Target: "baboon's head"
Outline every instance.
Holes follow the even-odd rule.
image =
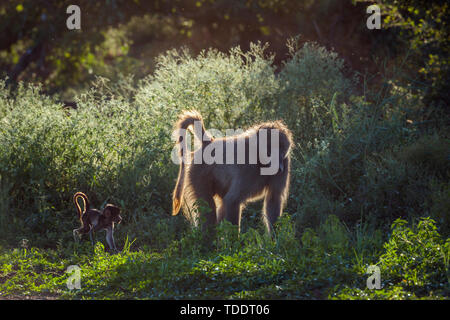
[[[279,162],[280,166],[280,172],[284,172],[286,164],[286,161],[285,161],[288,157],[293,144],[292,141],[292,136],[290,132],[286,127],[285,130],[280,131],[280,154],[279,152],[280,160]]]
[[[118,224],[122,221],[122,217],[120,215],[120,210],[118,207],[111,204],[107,204],[104,209],[103,212],[103,213],[110,221]]]
[[[293,145],[292,136],[292,135],[289,129],[282,124],[281,125],[279,138],[280,136],[280,159],[286,159],[288,156]]]
[[[278,158],[279,172],[284,172],[287,163],[286,161],[293,146],[292,134],[282,121],[273,121],[275,122],[264,123],[259,129],[267,129],[268,131],[267,145],[269,149],[268,152],[273,158],[278,153]],[[277,145],[272,145],[272,141],[271,136],[276,131],[278,138]],[[273,151],[276,154],[272,154]]]

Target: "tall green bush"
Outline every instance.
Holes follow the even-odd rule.
[[[435,160],[411,160],[420,148],[401,148],[407,142],[413,146],[420,132],[406,125],[403,110],[409,103],[398,90],[391,90],[387,83],[377,99],[371,99],[376,93],[358,96],[354,79],[345,76],[343,60],[334,53],[316,44],[307,43],[300,47],[292,40],[288,43],[290,54],[280,71],[276,71],[266,45],[252,44],[248,53],[234,47],[228,54],[208,49],[195,57],[186,50],[172,50],[159,57],[155,72],[136,84],[132,77],[120,77],[114,82],[98,77],[88,90],[77,95],[77,109],[64,109],[56,100],[41,93],[39,87],[22,85],[15,91],[6,88],[3,81],[0,87],[0,194],[1,199],[0,228],[7,230],[8,242],[16,242],[26,235],[43,244],[54,244],[56,240],[69,239],[77,220],[71,197],[75,191],[86,191],[96,208],[112,201],[122,207],[125,220],[118,230],[119,240],[127,235],[139,245],[150,244],[157,248],[169,245],[188,225],[183,217],[170,218],[171,194],[179,167],[172,162],[174,142],[172,138],[173,126],[181,110],[196,108],[204,116],[206,127],[220,130],[245,128],[259,121],[282,119],[294,133],[290,194],[285,211],[292,216],[297,234],[301,234],[306,228],[317,228],[332,214],[351,227],[362,220],[387,228],[390,221],[398,217],[423,215],[430,192],[431,174],[441,181],[446,175],[430,170],[425,173],[420,170],[421,163],[438,163],[445,170],[444,148],[434,144],[430,150],[440,150]],[[258,206],[251,206],[252,213],[259,211]]]

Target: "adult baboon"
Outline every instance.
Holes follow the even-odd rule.
[[[290,172],[290,151],[292,144],[292,135],[288,128],[280,121],[266,122],[257,125],[240,134],[222,138],[212,138],[205,129],[201,115],[195,111],[184,111],[176,124],[177,145],[181,159],[179,174],[173,195],[173,210],[172,215],[177,215],[182,205],[184,214],[192,221],[196,219],[198,214],[197,202],[201,198],[210,208],[210,212],[204,212],[206,225],[216,224],[225,218],[233,224],[240,226],[241,212],[246,203],[264,198],[263,216],[268,232],[271,233],[273,225],[281,213],[288,195]],[[201,147],[193,152],[188,151],[187,131],[193,125],[196,139],[201,140]],[[205,156],[213,157],[214,161],[208,160]]]

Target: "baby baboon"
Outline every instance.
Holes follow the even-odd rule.
[[[77,209],[81,225],[81,227],[73,230],[74,239],[77,241],[77,237],[81,237],[82,234],[90,233],[89,234],[92,244],[94,244],[93,233],[103,230],[106,230],[106,240],[110,250],[116,252],[118,251],[115,244],[113,235],[115,223],[120,223],[122,219],[119,208],[111,204],[107,204],[102,211],[95,209],[90,209],[90,205],[88,197],[83,192],[77,192],[73,197],[73,201]],[[82,211],[78,202],[78,198],[83,199],[84,211]]]
[[[290,173],[290,150],[293,144],[291,131],[280,121],[268,122],[259,124],[240,134],[221,138],[212,138],[205,129],[201,115],[196,110],[182,113],[176,125],[177,144],[181,160],[178,178],[173,195],[173,210],[172,215],[177,215],[182,205],[184,214],[191,220],[195,222],[198,215],[197,203],[200,198],[208,205],[210,211],[201,213],[205,218],[205,225],[216,224],[225,218],[233,224],[240,226],[241,212],[247,202],[255,201],[264,198],[263,216],[268,232],[271,233],[273,225],[282,212],[288,193]],[[187,131],[193,125],[196,139],[201,140],[201,147],[193,152],[188,151]]]

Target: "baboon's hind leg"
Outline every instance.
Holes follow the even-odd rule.
[[[216,205],[214,200],[214,196],[211,189],[203,184],[199,184],[195,186],[192,186],[192,190],[193,196],[190,202],[192,203],[195,202],[195,210],[197,211],[200,218],[204,223],[202,227],[203,228],[216,225],[217,223],[217,218]]]

